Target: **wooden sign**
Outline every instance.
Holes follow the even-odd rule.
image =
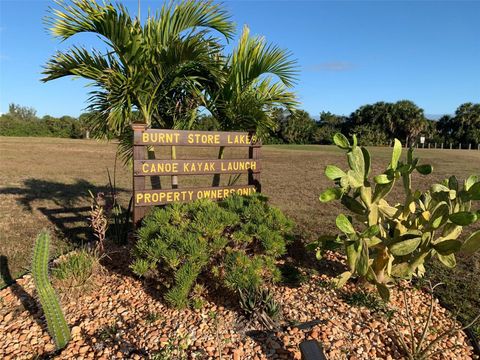
[[[167,190],[156,190],[134,191],[134,201],[137,206],[144,206],[163,205],[175,202],[179,202],[183,203],[201,199],[220,200],[225,198],[232,194],[246,195],[250,195],[256,192],[255,186],[251,185],[242,185],[238,186],[230,186],[199,188],[171,189]]]
[[[256,135],[252,135],[246,132],[225,132],[203,131],[173,130],[161,129],[148,129],[150,130],[134,132],[134,144],[141,145],[162,145],[197,146],[214,146],[247,147],[256,145],[258,140]]]
[[[260,170],[260,163],[258,160],[250,159],[233,159],[229,160],[134,160],[134,176],[171,175],[180,175],[217,174],[217,173],[224,174],[247,173],[250,171],[259,172]]]
[[[133,139],[134,146],[133,181],[133,221],[135,226],[142,219],[150,206],[163,205],[177,202],[184,203],[200,199],[221,200],[233,194],[250,195],[261,190],[260,180],[261,162],[259,158],[261,143],[254,133],[244,132],[230,132],[196,131],[161,129],[148,129],[142,124],[136,124],[132,126],[134,132]],[[202,147],[243,147],[248,149],[248,158],[230,159],[194,159],[149,160],[146,156],[147,146],[158,146],[160,151],[166,147],[179,146]],[[248,174],[248,183],[244,185],[176,188],[146,190],[146,179],[153,176],[202,175],[229,174],[244,174]]]

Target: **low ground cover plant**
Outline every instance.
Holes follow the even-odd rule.
[[[357,146],[357,138],[353,136],[353,145],[343,134],[336,134],[333,139],[336,145],[347,152],[349,169],[345,171],[333,165],[327,165],[325,172],[326,176],[335,182],[335,186],[324,191],[320,196],[320,201],[325,202],[339,200],[354,217],[339,213],[335,223],[342,233],[336,237],[325,236],[311,246],[321,253],[321,249],[343,246],[346,252],[349,269],[338,277],[337,285],[342,286],[352,276],[358,276],[376,286],[383,299],[389,301],[389,286],[399,279],[409,279],[414,276],[421,277],[425,274],[424,262],[436,257],[447,268],[453,268],[456,264],[455,254],[460,251],[470,254],[480,250],[480,231],[476,231],[462,240],[460,236],[464,227],[472,224],[480,218],[480,211],[473,209],[472,204],[480,199],[480,182],[477,176],[470,176],[461,185],[456,177],[452,176],[441,183],[435,183],[426,191],[412,190],[411,177],[414,171],[426,176],[432,172],[431,165],[419,165],[419,159],[414,158],[413,149],[408,150],[405,161],[401,160],[402,148],[400,141],[395,140],[391,161],[386,170],[381,175],[371,176],[371,159],[367,148]],[[405,197],[403,203],[390,205],[387,197],[398,180],[402,180]]]
[[[99,257],[95,251],[84,248],[80,248],[65,255],[57,262],[52,270],[52,276],[62,282],[67,288],[76,287],[81,287],[85,285],[93,275],[94,270],[98,265]]]
[[[144,220],[137,234],[138,240],[133,251],[134,261],[131,266],[133,271],[141,276],[164,274],[169,289],[165,296],[168,303],[176,307],[185,307],[191,305],[192,290],[196,284],[204,283],[208,287],[219,286],[245,298],[246,294],[254,294],[266,285],[281,280],[281,273],[276,264],[276,259],[285,253],[287,245],[290,240],[293,223],[278,209],[269,205],[265,196],[257,194],[252,196],[232,196],[219,203],[201,200],[186,204],[173,204],[166,207],[153,209]]]

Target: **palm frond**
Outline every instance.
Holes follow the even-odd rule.
[[[41,79],[44,82],[70,75],[77,76],[92,80],[97,81],[107,72],[116,71],[122,71],[121,67],[113,56],[105,56],[98,51],[94,50],[90,52],[83,48],[74,46],[65,52],[57,52],[46,64],[42,73],[47,76]]]
[[[132,19],[128,11],[123,5],[119,4],[114,5],[110,2],[106,2],[101,6],[94,0],[56,0],[57,8],[51,8],[52,16],[47,16],[44,20],[50,31],[56,37],[65,40],[76,34],[86,32],[91,32],[100,35],[103,40],[113,49],[120,60],[125,65],[131,61],[131,59],[137,56],[141,56],[141,27],[138,21]]]
[[[222,34],[226,39],[232,39],[235,29],[235,25],[231,22],[229,14],[218,4],[214,4],[211,0],[207,1],[186,0],[179,3],[174,6],[173,2],[162,7],[161,11],[157,13],[154,19],[146,23],[145,30],[163,46],[166,46],[171,40],[180,36],[182,32],[194,30],[198,28],[207,28],[210,30],[215,30]]]
[[[277,76],[279,80],[289,87],[293,86],[298,74],[296,67],[296,61],[291,59],[291,53],[273,45],[268,45],[263,37],[251,37],[249,28],[245,25],[238,46],[234,49],[229,63],[230,71],[229,81],[232,88],[236,91],[242,91],[243,88],[247,87],[254,81],[263,75],[270,74]]]
[[[117,155],[123,162],[125,165],[132,167],[133,151],[133,131],[130,127],[126,127],[123,132],[122,132],[117,136],[118,140]]]

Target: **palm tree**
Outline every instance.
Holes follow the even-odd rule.
[[[184,1],[177,4],[164,5],[159,12],[149,16],[143,26],[138,18],[132,18],[126,8],[120,4],[114,5],[109,2],[99,5],[93,0],[58,0],[59,9],[52,9],[53,15],[46,19],[52,34],[63,41],[77,34],[86,32],[99,35],[106,45],[107,51],[91,50],[75,46],[64,52],[57,52],[45,65],[43,82],[67,76],[81,77],[90,80],[94,88],[90,93],[87,110],[95,114],[89,119],[93,134],[101,138],[111,133],[120,140],[119,151],[125,161],[131,158],[132,150],[130,125],[135,121],[140,121],[151,127],[187,127],[193,113],[202,102],[204,89],[215,91],[221,59],[218,55],[222,48],[217,38],[212,35],[213,30],[226,39],[231,39],[235,28],[226,12],[210,1]],[[153,148],[148,149],[148,158],[156,158]]]
[[[271,113],[276,106],[285,107],[292,112],[297,104],[295,94],[288,89],[295,83],[297,73],[296,62],[290,58],[290,53],[276,46],[268,45],[263,37],[251,37],[249,28],[245,26],[237,46],[231,55],[226,57],[222,70],[224,75],[220,87],[209,95],[206,107],[218,121],[222,130],[252,130],[264,132],[274,129],[277,125]],[[216,173],[211,186],[218,186],[220,181],[220,175]],[[218,158],[223,158],[224,147],[220,147]]]

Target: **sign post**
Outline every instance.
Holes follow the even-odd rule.
[[[260,176],[261,166],[260,155],[261,143],[253,132],[226,132],[153,129],[147,129],[144,124],[134,124],[133,129],[134,158],[133,167],[133,222],[135,226],[145,216],[147,207],[178,202],[188,202],[200,199],[222,200],[232,194],[248,195],[261,191]],[[228,159],[175,159],[147,160],[146,155],[147,146],[180,147],[184,146],[195,147],[225,147],[248,148],[248,158]],[[218,186],[214,187],[193,187],[181,188],[174,186],[170,189],[146,189],[146,177],[155,176],[198,175],[229,174],[241,174],[248,173],[248,183],[244,185]]]

